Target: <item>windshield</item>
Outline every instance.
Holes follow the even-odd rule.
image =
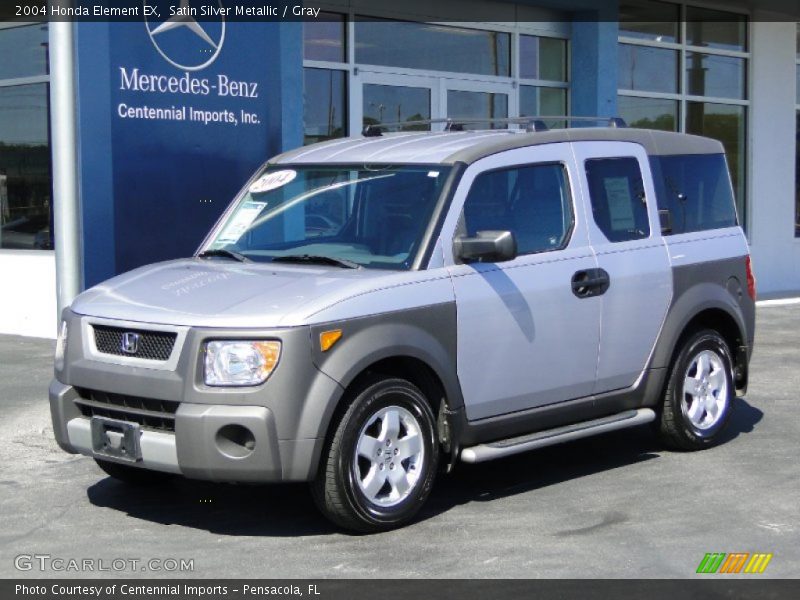
[[[255,261],[292,260],[322,264],[353,264],[369,268],[408,269],[417,252],[450,168],[437,166],[320,166],[298,167],[273,166],[263,171],[213,232],[203,250],[207,256],[222,256],[221,250]]]

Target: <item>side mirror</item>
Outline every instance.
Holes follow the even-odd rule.
[[[513,233],[509,231],[478,231],[474,237],[461,236],[454,239],[454,256],[466,262],[500,262],[512,260],[517,257],[517,245]]]

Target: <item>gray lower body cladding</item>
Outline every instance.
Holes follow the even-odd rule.
[[[188,329],[182,343],[173,351],[179,354],[173,370],[96,360],[96,350],[91,346],[92,318],[67,314],[70,332],[64,365],[49,389],[55,437],[64,450],[98,457],[91,444],[91,418],[95,416],[140,423],[142,459],[136,466],[181,474],[191,478],[242,482],[305,481],[314,478],[328,428],[347,386],[373,363],[402,357],[420,360],[432,367],[447,397],[461,398],[455,373],[455,304],[450,303],[308,327],[261,330]],[[268,381],[258,387],[224,388],[205,386],[203,374],[203,343],[216,339],[279,339],[282,344],[281,358]],[[340,328],[344,334],[336,346],[324,354],[319,347],[319,332]],[[246,430],[248,441],[236,440],[236,432]]]
[[[192,478],[234,481],[304,481],[313,477],[324,436],[323,426],[343,393],[342,387],[312,364],[308,327],[260,330],[189,329],[181,346],[174,349],[179,356],[175,370],[169,370],[94,360],[87,339],[91,334],[91,318],[68,314],[69,335],[64,366],[50,387],[50,401],[56,439],[66,451],[92,454],[86,436],[92,415],[139,422],[142,430],[142,453],[164,451],[152,462],[144,458],[138,466],[181,473]],[[235,388],[205,386],[203,372],[203,343],[214,339],[279,339],[283,345],[279,363],[267,382],[259,386]],[[227,426],[244,427],[252,434],[252,451],[237,449],[218,432]],[[167,454],[175,464],[161,462]]]

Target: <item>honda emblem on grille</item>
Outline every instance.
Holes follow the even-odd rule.
[[[132,332],[126,332],[122,334],[121,343],[121,351],[127,354],[135,354],[138,352],[140,339],[141,338],[140,334]]]

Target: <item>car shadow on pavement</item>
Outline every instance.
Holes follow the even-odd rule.
[[[131,517],[161,524],[176,525],[208,531],[217,535],[293,537],[324,535],[342,532],[325,520],[316,509],[306,484],[236,485],[188,480],[177,478],[155,487],[131,487],[106,476],[86,491],[91,504],[127,513]],[[473,465],[458,464],[452,475],[440,478],[418,520],[427,520],[463,504],[488,501],[544,488],[567,481],[659,458],[664,449],[650,427],[644,426],[576,441],[491,462]],[[728,442],[745,433],[751,432],[764,413],[739,398],[723,441]]]

